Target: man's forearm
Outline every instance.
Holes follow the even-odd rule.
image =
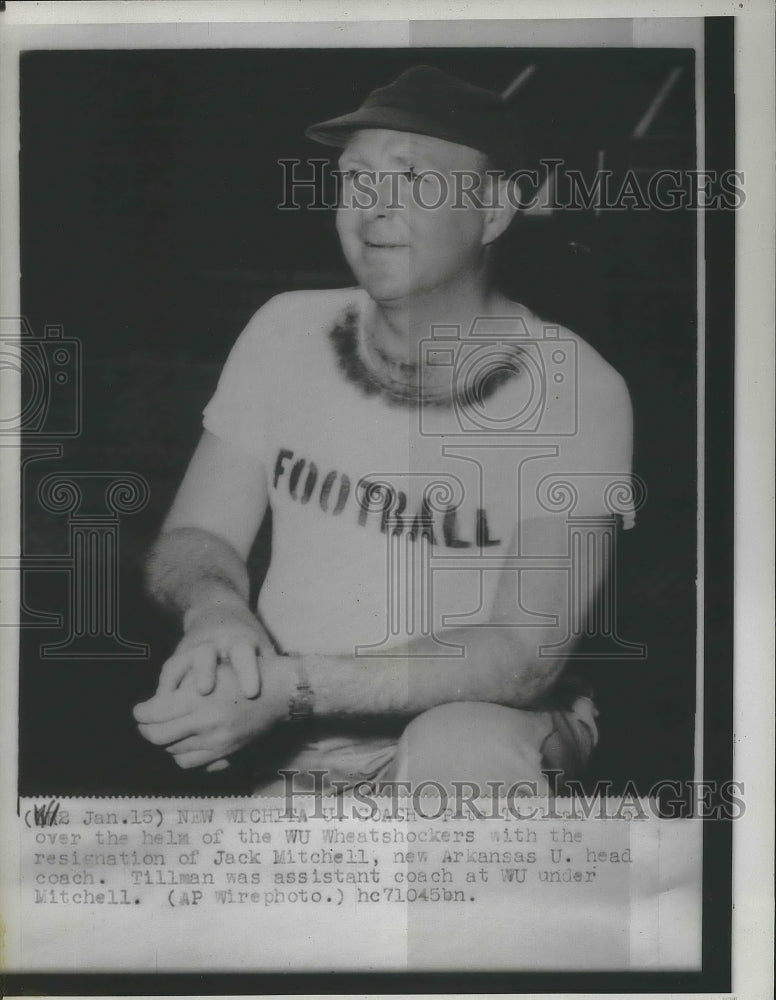
[[[445,641],[463,646],[462,655],[429,655],[429,643],[422,639],[409,641],[405,649],[396,647],[389,656],[334,656],[312,655],[303,657],[303,664],[315,696],[315,713],[323,717],[342,717],[378,714],[415,715],[437,705],[455,701],[483,701],[525,708],[535,706],[550,689],[563,667],[563,659],[543,658],[528,653],[516,640],[514,629],[486,628],[445,631]]]
[[[239,554],[225,541],[212,533],[196,528],[178,528],[160,535],[149,557],[147,569],[147,584],[149,592],[161,605],[184,616],[188,616],[198,608],[210,605],[233,603],[247,608],[249,593],[249,581],[247,569]]]

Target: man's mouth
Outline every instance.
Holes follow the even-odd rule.
[[[382,249],[389,249],[406,248],[406,244],[382,242],[376,242],[364,240],[364,244],[367,248]]]

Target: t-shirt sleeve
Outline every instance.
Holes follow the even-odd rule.
[[[257,311],[237,339],[222,370],[216,390],[203,412],[203,426],[211,433],[238,449],[265,462],[268,458],[269,446],[268,434],[273,402],[282,373],[278,349],[282,328],[282,295],[272,299]]]
[[[625,530],[634,527],[637,510],[646,498],[642,484],[632,473],[633,443],[633,417],[630,396],[624,379],[599,357],[595,355],[581,359],[573,417],[568,420],[567,433],[546,441],[556,453],[527,466],[533,466],[521,491],[525,500],[523,514],[532,517],[561,516],[568,518],[617,516]]]

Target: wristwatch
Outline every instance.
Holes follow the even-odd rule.
[[[302,659],[300,656],[297,660],[297,683],[296,688],[289,700],[288,721],[297,722],[309,719],[313,716],[315,697]]]

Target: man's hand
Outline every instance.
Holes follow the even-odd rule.
[[[164,746],[181,768],[191,768],[219,762],[264,734],[287,716],[289,698],[295,686],[295,673],[291,658],[272,655],[264,657],[264,682],[261,698],[246,698],[240,688],[235,671],[227,665],[217,666],[215,690],[206,695],[200,693],[192,675],[174,690],[161,690],[150,700],[135,706],[134,714],[141,735],[155,745]]]
[[[273,654],[274,650],[270,637],[257,619],[236,595],[234,600],[208,604],[195,609],[187,615],[186,632],[175,652],[162,667],[157,689],[158,693],[175,691],[187,675],[193,674],[196,680],[196,690],[202,695],[208,695],[214,690],[219,663],[231,664],[245,698],[256,698],[261,692],[261,670],[258,657]]]

